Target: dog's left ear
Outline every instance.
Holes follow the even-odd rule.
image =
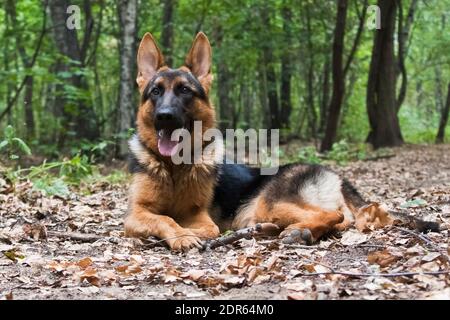
[[[202,80],[206,80],[206,78],[210,78],[212,61],[212,52],[211,48],[210,43],[207,37],[203,32],[199,32],[196,36],[193,43],[191,48],[185,60],[185,66],[189,68],[191,71],[199,80],[203,84]]]
[[[146,33],[143,38],[140,44],[138,51],[137,57],[138,75],[136,80],[139,87],[141,93],[144,91],[145,87],[151,79],[164,64],[164,58],[153,37],[150,33]]]

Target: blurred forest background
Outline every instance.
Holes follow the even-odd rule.
[[[450,299],[449,255],[450,197],[450,0],[39,0],[0,0],[0,299],[254,299]],[[171,66],[180,67],[198,31],[203,31],[212,43],[214,80],[211,99],[217,110],[219,128],[280,128],[280,163],[301,162],[327,165],[356,186],[365,199],[411,217],[440,223],[442,231],[423,234],[394,225],[366,235],[354,229],[327,237],[318,245],[283,244],[278,238],[243,239],[238,243],[203,252],[170,255],[158,239],[150,237],[144,241],[124,237],[123,218],[127,208],[130,175],[126,172],[127,139],[132,135],[139,96],[136,81],[136,51],[143,34],[151,31]],[[375,29],[376,8],[380,10],[381,29]]]
[[[171,66],[181,66],[195,34],[201,30],[207,34],[213,47],[215,81],[212,98],[217,110],[219,128],[281,128],[282,142],[302,141],[312,144],[315,150],[325,152],[337,145],[369,142],[374,148],[397,146],[407,143],[431,143],[448,141],[450,129],[445,133],[450,104],[450,0],[341,0],[333,1],[291,0],[244,1],[180,0],[128,0],[0,0],[0,146],[3,159],[16,160],[23,153],[47,159],[60,159],[65,156],[96,161],[123,156],[127,153],[126,141],[132,130],[138,102],[135,57],[140,38],[148,31],[155,35]],[[76,11],[66,11],[70,5],[78,5],[81,20],[78,28],[70,29],[65,25]],[[381,12],[381,30],[373,30],[374,14],[367,6],[377,4]]]

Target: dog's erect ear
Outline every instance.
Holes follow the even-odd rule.
[[[158,69],[164,65],[164,59],[153,37],[150,33],[146,33],[143,38],[140,44],[137,55],[138,75],[136,80],[138,84],[139,89],[142,93],[150,79],[155,75]]]
[[[188,54],[185,60],[185,64],[198,79],[200,80],[210,74],[212,61],[212,53],[210,44],[208,39],[203,32],[199,32],[196,37]]]

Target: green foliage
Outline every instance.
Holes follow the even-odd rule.
[[[14,128],[10,125],[4,129],[3,137],[0,141],[0,152],[6,152],[10,160],[17,160],[20,158],[19,154],[21,153],[27,155],[31,155],[31,150],[27,144],[20,138],[16,136]]]
[[[317,152],[315,147],[313,146],[307,146],[307,147],[300,149],[297,160],[303,163],[314,164],[318,164],[322,163],[322,160]]]
[[[48,162],[44,161],[41,165],[17,170],[10,173],[10,177],[12,180],[23,179],[29,179],[33,184],[33,188],[48,196],[53,195],[57,195],[61,197],[66,197],[69,193],[68,185],[77,186],[85,179],[93,174],[93,168],[87,156],[78,154],[72,158],[61,161]]]
[[[339,165],[345,165],[349,162],[359,160],[363,161],[368,160],[374,157],[382,156],[387,154],[386,149],[380,149],[376,151],[372,151],[369,145],[361,143],[349,143],[345,140],[341,140],[341,141],[334,143],[331,150],[324,154],[319,153],[314,146],[308,146],[300,149],[296,159],[290,159],[290,161],[298,161],[302,163],[313,164],[318,164],[335,163]]]
[[[326,154],[327,159],[333,160],[334,161],[338,164],[340,165],[344,165],[348,163],[351,159],[359,158],[360,152],[363,152],[357,148],[355,149],[357,150],[352,149],[350,145],[348,144],[346,140],[341,140],[341,141],[334,143],[331,150]]]
[[[110,150],[109,149],[114,146],[114,142],[109,140],[102,140],[93,142],[83,139],[78,143],[74,144],[71,148],[71,154],[76,155],[80,153],[88,158],[90,163],[94,163],[98,160],[104,160],[107,156]]]
[[[60,178],[55,178],[45,177],[47,178],[33,180],[33,189],[41,192],[45,196],[57,196],[65,198],[65,197],[69,196],[70,192],[68,186],[64,180]]]

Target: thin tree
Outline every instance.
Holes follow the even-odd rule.
[[[398,66],[397,73],[397,82],[400,78],[401,83],[396,103],[398,113],[403,103],[406,96],[407,87],[408,81],[408,76],[405,64],[408,52],[408,43],[410,39],[410,35],[413,22],[417,6],[419,1],[417,0],[412,0],[405,21],[403,10],[403,5],[401,0],[397,0],[399,8],[398,21],[398,47],[397,62]]]
[[[120,75],[118,105],[118,131],[120,138],[118,156],[124,157],[128,151],[126,135],[127,131],[133,126],[133,121],[135,113],[136,103],[135,95],[136,57],[138,9],[138,0],[119,0],[117,7],[119,19],[120,31]]]
[[[292,28],[292,11],[286,1],[283,1],[283,6],[281,10],[281,14],[283,19],[284,47],[285,45],[281,59],[281,68],[280,101],[280,123],[283,129],[289,127],[289,121],[292,108],[291,101],[291,95],[292,63],[292,56],[291,49],[293,35]]]
[[[443,143],[444,141],[445,135],[445,131],[447,124],[449,116],[450,108],[450,84],[449,82],[448,86],[446,103],[444,107],[441,112],[439,127],[438,132],[436,138],[436,143]]]
[[[331,149],[336,138],[341,111],[345,94],[345,84],[348,73],[360,42],[365,20],[367,0],[362,5],[362,11],[358,13],[359,23],[355,38],[346,62],[343,63],[345,30],[348,7],[348,0],[339,0],[337,4],[337,11],[336,24],[334,34],[332,65],[332,72],[333,86],[332,97],[328,108],[325,135],[322,141],[321,147],[321,151],[327,151]],[[357,4],[355,4],[355,10],[359,10]]]
[[[25,79],[25,93],[23,101],[24,105],[26,130],[28,139],[34,137],[35,125],[33,110],[33,91],[34,77],[32,74],[28,74],[31,67],[32,57],[28,54],[22,39],[22,33],[20,30],[20,24],[17,18],[16,5],[14,0],[7,0],[6,5],[6,12],[10,17],[12,25],[16,29],[14,33],[15,37],[16,47],[20,57],[23,65],[27,72],[27,75]]]
[[[272,36],[268,32],[264,34],[262,44],[262,61],[264,65],[265,75],[266,80],[267,84],[267,95],[268,105],[270,113],[269,118],[269,129],[277,129],[281,127],[278,94],[276,77],[275,68],[275,60],[274,56],[273,47]],[[269,14],[270,10],[269,6],[266,4],[262,5],[260,12],[261,17],[261,21],[263,25],[270,29],[271,23]]]
[[[164,55],[165,61],[168,65],[172,67],[173,61],[173,53],[174,25],[174,14],[175,8],[177,1],[175,0],[164,0],[163,14],[162,25],[162,29],[161,42]]]
[[[80,45],[77,35],[77,28],[68,28],[67,23],[70,16],[67,10],[70,4],[67,0],[49,0],[50,15],[53,25],[53,31],[54,41],[59,53],[64,57],[57,62],[57,74],[71,75],[66,79],[65,75],[60,83],[56,86],[58,94],[56,105],[63,110],[63,131],[58,142],[61,147],[68,135],[69,130],[73,131],[77,139],[82,138],[93,140],[99,137],[100,133],[98,129],[98,121],[92,105],[88,105],[88,100],[85,96],[88,91],[88,84],[83,72],[75,72],[85,66],[85,61],[92,28],[90,20],[87,18],[84,33],[84,37]],[[73,96],[68,96],[65,88],[69,84],[81,94]],[[91,1],[84,0],[84,8],[89,18]]]
[[[341,107],[345,89],[345,82],[343,70],[343,59],[344,43],[346,19],[347,16],[348,0],[339,0],[337,4],[337,12],[336,25],[334,33],[332,68],[333,88],[331,102],[329,108],[327,123],[325,134],[321,147],[321,151],[330,150],[336,135],[337,127]]]
[[[217,76],[218,80],[217,87],[217,91],[219,106],[219,128],[224,134],[226,129],[230,129],[234,128],[233,118],[234,116],[234,104],[230,100],[230,85],[231,77],[225,56],[225,51],[222,47],[223,39],[224,35],[222,26],[219,20],[215,19],[212,35],[215,42],[217,65]]]

